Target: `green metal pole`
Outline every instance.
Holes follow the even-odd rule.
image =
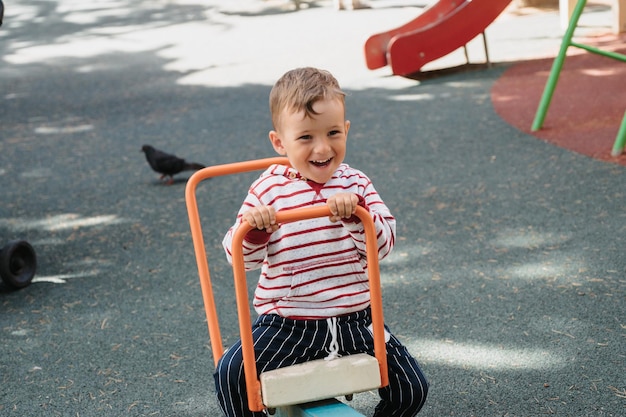
[[[626,145],[626,111],[615,141],[611,155],[615,157],[620,156],[623,151]]]
[[[602,50],[598,48],[588,45],[586,45],[574,42],[570,42],[571,46],[586,50],[586,51],[597,54],[603,56],[621,61],[626,62],[626,55],[611,51]]]
[[[552,69],[548,79],[537,111],[532,126],[531,130],[534,131],[541,129],[553,95],[566,55],[568,49],[571,45],[571,41],[579,19],[586,4],[587,0],[578,0],[574,10],[567,29],[564,35],[559,52],[553,63]]]

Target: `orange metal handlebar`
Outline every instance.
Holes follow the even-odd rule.
[[[249,408],[253,411],[261,411],[264,407],[262,401],[260,383],[257,376],[256,364],[251,329],[251,322],[242,247],[243,239],[248,231],[253,228],[245,221],[236,231],[233,237],[232,246],[233,269],[242,347],[244,370],[246,380]],[[370,301],[371,305],[375,355],[378,361],[381,378],[381,386],[388,386],[388,378],[385,343],[384,338],[384,323],[382,309],[382,297],[380,283],[378,255],[378,248],[374,223],[368,211],[361,207],[357,207],[356,213],[364,227],[366,238],[366,247],[368,263],[368,276],[370,288]],[[327,206],[319,206],[276,212],[276,222],[280,224],[318,217],[330,216],[331,212]]]
[[[215,364],[223,354],[223,349],[203,238],[195,193],[198,183],[205,179],[217,176],[262,169],[276,163],[288,165],[286,158],[268,158],[259,160],[209,167],[196,172],[188,181],[186,191],[186,199],[196,257]],[[245,234],[253,228],[245,221],[236,231],[233,237],[232,247],[233,269],[243,357],[249,407],[251,411],[260,411],[265,408],[262,402],[261,388],[257,373],[251,327],[251,321],[242,245]],[[357,207],[356,214],[363,224],[366,238],[366,252],[367,256],[375,356],[378,360],[382,386],[388,385],[388,378],[384,330],[384,323],[379,270],[378,249],[374,223],[368,211],[361,207]],[[278,224],[319,217],[331,216],[327,206],[314,207],[276,212]]]

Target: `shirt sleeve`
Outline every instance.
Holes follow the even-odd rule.
[[[264,231],[252,230],[246,234],[242,243],[245,269],[252,270],[260,268],[264,261],[267,251],[267,247],[271,234]],[[232,265],[232,251],[233,237],[236,231],[241,225],[243,221],[243,214],[251,208],[262,204],[254,193],[250,190],[239,211],[235,223],[228,231],[223,239],[222,244],[225,251],[228,262]]]
[[[378,249],[379,259],[385,258],[392,250],[395,243],[396,225],[395,219],[370,181],[368,182],[359,196],[359,205],[366,208],[371,215],[375,226]],[[343,221],[344,226],[349,232],[359,252],[362,257],[366,257],[365,231],[360,221],[355,221],[351,218]]]

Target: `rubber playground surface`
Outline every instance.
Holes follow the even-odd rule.
[[[566,59],[542,129],[536,132],[530,130],[546,80],[545,74],[551,69],[552,58],[519,63],[507,69],[494,85],[492,92],[492,99],[497,113],[510,124],[525,132],[554,144],[588,156],[609,162],[626,165],[626,153],[614,158],[611,153],[624,112],[624,103],[626,103],[626,90],[623,86],[626,78],[626,66],[623,62],[592,54],[570,47],[569,55]],[[626,37],[623,33],[619,36],[608,34],[580,40],[580,42],[610,51],[626,54]]]
[[[472,65],[446,70],[465,63],[460,50],[425,68],[434,72],[420,80],[391,76],[388,68],[371,71],[365,67],[362,46],[369,35],[396,27],[419,14],[429,2],[371,0],[372,10],[336,12],[323,0],[295,12],[286,1],[266,0],[135,2],[128,0],[82,4],[67,0],[40,2],[25,0],[8,8],[0,32],[0,247],[12,239],[27,239],[37,251],[38,269],[33,284],[19,291],[0,290],[0,416],[219,416],[212,379],[213,362],[184,199],[186,174],[167,187],[148,166],[140,149],[145,143],[207,165],[275,156],[266,135],[270,127],[267,99],[272,83],[287,69],[308,64],[331,70],[349,93],[346,106],[351,124],[347,162],[367,173],[399,222],[394,253],[380,264],[386,323],[418,359],[431,383],[429,397],[420,416],[621,416],[626,414],[626,226],[625,157],[607,158],[624,110],[623,67],[603,57],[569,57],[542,132],[528,131],[561,34],[557,10],[508,8],[486,31],[492,65],[486,66],[480,38],[467,45]],[[232,276],[220,243],[256,173],[207,180],[197,191],[223,338],[228,345],[238,338]],[[623,52],[624,39],[608,34],[606,24],[611,9],[603,3],[592,3],[584,16],[584,39]],[[356,394],[352,406],[363,415],[371,415],[377,400],[376,392]]]

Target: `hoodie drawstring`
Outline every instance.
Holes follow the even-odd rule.
[[[324,359],[328,361],[341,357],[339,353],[339,345],[337,336],[338,334],[337,317],[332,317],[326,319],[328,326],[329,332],[331,336],[331,341],[329,347],[326,351],[330,354],[326,357]]]

